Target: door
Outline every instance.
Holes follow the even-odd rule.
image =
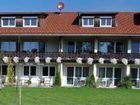
[[[114,79],[114,85],[117,86],[118,86],[119,82],[120,84],[121,78],[121,68],[115,68]]]
[[[73,85],[73,81],[75,80],[73,80],[74,74],[74,67],[68,67],[67,70],[67,84],[69,85]]]
[[[68,42],[68,53],[74,53],[75,46],[74,42]]]

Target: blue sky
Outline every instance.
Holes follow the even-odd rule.
[[[23,11],[29,12],[36,11],[58,11],[56,7],[57,3],[60,1],[64,2],[65,6],[65,9],[62,11],[80,11],[78,12],[85,11],[140,11],[140,0],[0,0],[0,12]]]

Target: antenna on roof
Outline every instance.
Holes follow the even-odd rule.
[[[64,3],[63,2],[59,2],[57,5],[58,10],[59,9],[61,15],[61,12],[64,8]]]

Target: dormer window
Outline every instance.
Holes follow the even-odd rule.
[[[100,19],[100,27],[112,27],[112,17],[110,16],[101,16]]]
[[[92,16],[83,16],[82,19],[82,27],[94,27],[94,17]]]
[[[14,17],[1,17],[1,27],[16,27],[16,18]]]
[[[38,17],[23,17],[23,27],[38,27]]]

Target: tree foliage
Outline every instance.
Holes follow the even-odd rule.
[[[60,72],[57,71],[55,79],[55,86],[61,86],[61,83]]]
[[[96,87],[96,85],[94,75],[90,75],[86,80],[86,86],[89,87]]]
[[[118,86],[119,87],[127,88],[127,89],[132,87],[132,83],[131,76],[125,76],[123,80],[122,80]]]
[[[7,78],[7,84],[11,86],[12,86],[14,82],[14,71],[13,64],[10,58],[9,59],[9,60],[7,68],[7,76],[8,80]]]

